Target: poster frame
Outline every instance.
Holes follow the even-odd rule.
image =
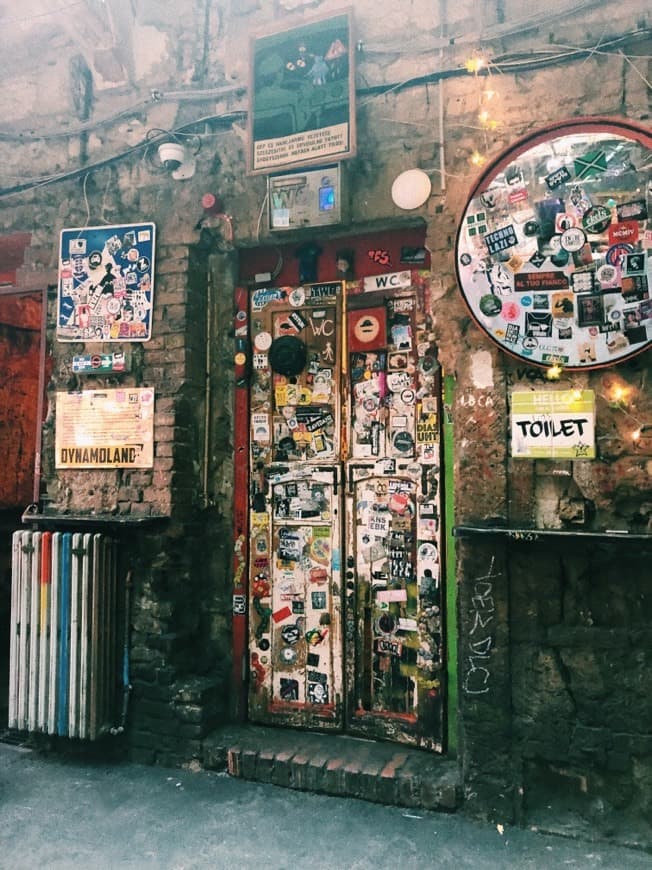
[[[152,332],[156,247],[156,224],[144,220],[131,223],[62,228],[59,235],[56,335],[57,342],[140,343],[151,340]]]
[[[355,56],[352,7],[347,7],[307,19],[296,19],[280,28],[271,28],[254,34],[250,41],[249,72],[249,94],[247,170],[250,175],[266,174],[336,162],[356,155]],[[282,79],[291,61],[286,62],[283,70],[278,65],[275,73],[279,82],[269,108],[262,110],[258,104],[261,93],[260,81],[263,74],[268,75],[266,68],[261,71],[266,59],[271,67],[280,59],[280,54],[273,55],[275,47],[281,50],[309,43],[311,37],[317,38],[330,23],[335,30],[339,18],[348,40],[344,45],[346,52],[346,75],[347,82],[346,121],[341,122],[342,147],[333,150],[309,144],[308,134],[317,139],[317,134],[334,128],[333,123],[293,131],[288,127],[285,133],[263,138],[257,128],[262,122],[263,112],[279,117],[285,110],[288,120],[297,124],[297,113],[304,108],[297,96],[314,97],[318,72],[313,72],[313,88],[308,91],[295,81],[292,85],[294,92],[288,87],[282,87]],[[271,147],[279,149],[284,141],[290,147],[307,149],[304,156],[270,159],[263,164],[256,154],[262,142],[269,142]],[[309,60],[304,59],[306,75],[310,75]],[[313,54],[313,69],[315,69],[315,59],[325,60]],[[323,81],[321,85],[325,88],[334,82]],[[317,112],[325,110],[323,101]],[[306,45],[306,58],[310,57]],[[315,113],[311,112],[306,121]],[[314,104],[309,102],[311,110]]]

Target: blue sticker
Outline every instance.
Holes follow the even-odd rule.
[[[532,297],[528,295],[525,295],[519,299],[519,303],[520,302],[522,306],[527,307],[531,305],[532,305]]]
[[[514,226],[510,224],[485,235],[484,240],[488,250],[489,254],[496,254],[516,245],[517,245],[517,238]]]

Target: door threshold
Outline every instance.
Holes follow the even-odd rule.
[[[346,797],[354,797],[376,803],[450,812],[454,812],[462,803],[461,777],[457,761],[404,745],[370,740],[339,733],[335,734],[249,724],[227,726],[210,734],[203,742],[203,764],[206,769],[224,771],[235,777],[300,790]]]

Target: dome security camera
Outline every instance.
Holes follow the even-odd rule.
[[[172,172],[179,169],[185,161],[185,150],[182,144],[172,142],[167,142],[158,146],[158,154],[162,164],[167,170]]]

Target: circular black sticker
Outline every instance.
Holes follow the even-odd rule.
[[[502,311],[502,303],[494,294],[485,294],[480,300],[479,306],[482,313],[488,316],[496,316]]]
[[[611,223],[612,219],[612,214],[611,209],[601,205],[590,207],[582,218],[582,226],[588,232],[598,234],[604,232]]]
[[[298,375],[304,368],[307,361],[307,349],[305,343],[300,339],[294,336],[283,336],[273,340],[268,356],[270,366],[274,372],[287,376]]]
[[[385,613],[381,615],[376,622],[376,626],[379,632],[383,634],[391,634],[395,631],[396,625],[394,617],[390,614]]]
[[[412,451],[414,445],[414,441],[410,433],[403,431],[399,431],[394,435],[393,442],[395,449],[402,453],[407,453]]]

